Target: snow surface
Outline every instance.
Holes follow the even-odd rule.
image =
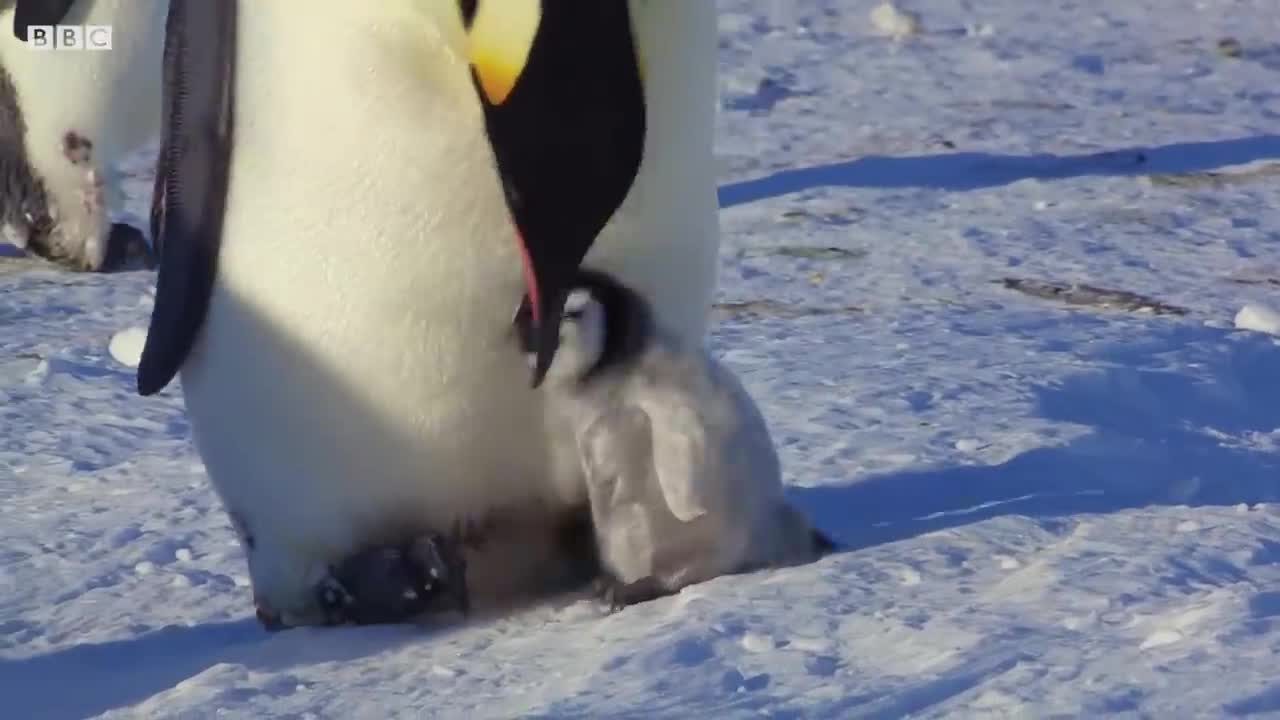
[[[1238,308],[1280,305],[1280,6],[1273,0],[902,1],[922,18],[923,33],[896,41],[878,35],[867,18],[878,0],[722,0],[720,154],[724,243],[719,312],[711,342],[757,397],[776,432],[794,499],[851,549],[809,566],[715,580],[608,617],[579,597],[463,626],[295,630],[269,636],[253,620],[243,558],[191,445],[179,395],[137,398],[133,372],[107,352],[115,332],[147,323],[153,274],[77,275],[0,257],[0,716],[16,718],[143,717],[290,717],[294,718],[675,716],[812,718],[1134,716],[1169,718],[1280,714],[1280,345],[1272,336],[1233,328]],[[138,177],[135,214],[145,218],[146,177]]]

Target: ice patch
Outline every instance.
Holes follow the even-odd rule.
[[[1004,555],[998,555],[993,558],[997,561],[1000,568],[1006,570],[1013,570],[1021,567],[1021,563],[1015,557]]]
[[[749,632],[742,637],[741,642],[743,648],[751,652],[757,653],[770,651],[774,649],[775,643],[771,637]]]
[[[115,334],[111,339],[109,345],[109,352],[118,362],[129,367],[135,368],[139,365],[141,356],[147,337],[147,329],[139,327],[130,327]]]
[[[1162,629],[1154,632],[1143,641],[1140,647],[1143,649],[1150,649],[1165,646],[1179,642],[1183,639],[1183,635],[1178,631],[1170,629]]]
[[[886,0],[874,8],[869,15],[872,26],[877,33],[889,36],[897,40],[912,35],[918,34],[921,30],[921,19],[919,14],[903,10],[890,1]]]
[[[1237,329],[1255,331],[1275,335],[1280,335],[1280,313],[1258,304],[1246,304],[1235,316],[1234,322]]]

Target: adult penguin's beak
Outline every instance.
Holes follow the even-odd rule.
[[[593,243],[628,194],[638,172],[644,151],[646,115],[642,65],[636,48],[628,0],[458,0],[468,37],[467,49],[491,147],[522,252],[527,300],[532,314],[534,364],[532,386],[540,385],[557,351],[561,316],[569,285]]]

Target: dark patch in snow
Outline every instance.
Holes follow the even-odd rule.
[[[828,246],[822,247],[800,246],[780,246],[778,247],[765,247],[745,248],[738,253],[740,258],[761,257],[767,257],[771,256],[825,261],[861,259],[867,256],[868,252],[862,249],[851,249]]]
[[[761,115],[772,111],[779,102],[796,97],[804,97],[816,95],[814,91],[800,91],[792,88],[796,78],[794,74],[786,70],[774,69],[771,73],[760,80],[753,92],[730,98],[723,104],[726,109],[736,111],[745,111],[752,115]]]
[[[1227,713],[1234,715],[1250,715],[1280,711],[1280,684],[1276,684],[1256,694],[1235,702],[1226,704],[1223,708]]]
[[[855,314],[865,312],[862,308],[854,306],[832,307],[809,306],[768,299],[719,302],[713,306],[716,315],[738,318],[746,317],[757,318],[797,318],[830,315]]]
[[[1268,591],[1256,594],[1249,601],[1250,612],[1254,618],[1268,618],[1280,616],[1280,591]]]
[[[1185,315],[1189,313],[1188,309],[1161,302],[1152,298],[1128,291],[1107,289],[1085,284],[1063,283],[1029,279],[1005,278],[1000,281],[1004,287],[1034,297],[1063,302],[1069,305],[1152,313],[1158,315]]]
[[[1184,188],[1200,188],[1204,187],[1219,189],[1235,185],[1241,185],[1272,178],[1280,174],[1280,163],[1273,162],[1242,170],[1227,172],[1215,172],[1211,171],[1158,174],[1149,175],[1148,179],[1153,185],[1160,186]]]

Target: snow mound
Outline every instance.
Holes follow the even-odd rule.
[[[139,365],[141,356],[147,337],[147,329],[140,327],[131,327],[116,333],[111,339],[108,348],[110,353],[115,360],[128,367],[135,368]]]
[[[886,0],[874,8],[869,15],[872,26],[879,34],[886,35],[898,39],[908,36],[919,34],[921,30],[921,19],[919,14],[903,10],[890,1]]]
[[[1280,313],[1261,305],[1255,304],[1246,304],[1236,315],[1234,321],[1236,329],[1248,330],[1275,335],[1280,335]]]

